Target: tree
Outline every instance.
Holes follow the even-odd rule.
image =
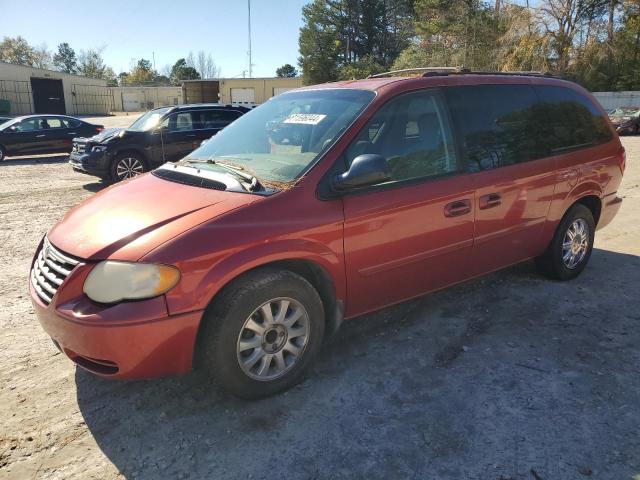
[[[36,55],[33,47],[21,36],[13,37],[4,37],[2,42],[0,42],[0,61],[20,65],[33,66],[36,60]]]
[[[179,85],[185,80],[197,79],[201,78],[200,75],[193,66],[189,66],[185,58],[181,58],[175,63],[171,69],[170,79],[173,85]]]
[[[411,38],[415,36],[412,26],[413,0],[316,0],[303,7],[303,26],[300,31],[299,46],[300,53],[299,62],[305,83],[315,83],[350,76],[355,72],[359,73],[369,71],[364,65],[376,65],[384,69],[390,66],[402,50],[408,46]],[[347,73],[340,73],[345,68]]]
[[[276,69],[276,76],[279,77],[296,77],[298,74],[297,70],[292,65],[287,63],[280,67]]]
[[[189,64],[191,66],[195,68],[203,79],[220,78],[220,68],[216,64],[211,54],[203,51],[199,51],[195,59],[195,65]],[[193,62],[192,53],[190,56]]]
[[[154,81],[157,74],[153,69],[152,65],[150,61],[145,59],[139,59],[133,66],[126,80],[128,85],[139,85],[152,84]]]
[[[56,69],[60,71],[72,74],[77,72],[77,60],[75,51],[71,47],[68,43],[64,42],[59,44],[57,53],[54,54],[53,59],[53,63]]]
[[[77,70],[79,74],[91,78],[102,79],[106,79],[106,73],[109,73],[102,57],[102,53],[105,47],[100,47],[87,50],[81,50],[78,55]]]
[[[368,55],[354,62],[347,65],[340,69],[339,76],[339,80],[345,80],[360,79],[368,77],[370,75],[385,71],[385,67],[378,62],[373,56]]]
[[[46,44],[42,43],[39,47],[34,47],[33,51],[34,55],[33,62],[33,66],[37,68],[48,69],[52,68],[52,57],[50,52]]]

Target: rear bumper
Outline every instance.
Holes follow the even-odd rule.
[[[91,152],[85,153],[71,152],[69,159],[69,163],[75,171],[101,177],[105,177],[109,172],[109,158],[105,152]]]
[[[602,203],[602,208],[599,219],[598,224],[596,229],[598,230],[607,226],[614,218],[618,212],[621,206],[622,202],[622,198],[618,197],[616,193],[604,196]]]
[[[86,298],[56,306],[58,299],[56,294],[50,305],[44,305],[30,284],[30,293],[36,314],[43,328],[62,352],[79,366],[99,376],[124,379],[141,379],[186,373],[191,369],[198,326],[202,315],[201,311],[171,316],[167,314],[164,296],[144,301],[123,303],[111,306],[98,306]]]

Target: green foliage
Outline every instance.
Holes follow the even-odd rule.
[[[365,78],[373,74],[380,73],[386,70],[385,66],[381,65],[373,56],[368,55],[352,63],[343,66],[339,72],[339,80],[346,80]]]
[[[279,77],[296,77],[298,74],[297,70],[291,65],[287,63],[280,67],[276,69],[276,76]]]
[[[105,64],[102,54],[104,47],[85,50],[81,50],[78,56],[77,67],[77,73],[90,78],[102,79],[110,81],[115,79],[115,74],[112,69]]]
[[[13,37],[4,37],[2,42],[0,42],[0,61],[19,65],[34,66],[36,59],[35,49],[21,36]]]
[[[56,69],[62,72],[70,73],[71,74],[76,73],[77,67],[77,61],[76,54],[74,50],[68,43],[64,42],[59,44],[57,53],[54,54],[53,59],[53,63]]]
[[[182,58],[175,63],[171,69],[170,76],[171,83],[174,85],[181,85],[182,81],[187,80],[196,79],[200,79],[200,75],[193,66],[189,66],[186,59]]]
[[[350,78],[355,74],[368,73],[388,68],[404,48],[408,46],[413,33],[412,0],[315,0],[303,8],[303,25],[301,29],[299,43],[300,51],[299,64],[302,69],[304,83],[309,84],[336,80],[340,78]]]

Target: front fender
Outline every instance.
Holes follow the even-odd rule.
[[[335,252],[322,243],[313,240],[303,239],[284,239],[257,244],[223,257],[214,262],[212,266],[206,270],[182,268],[177,265],[183,271],[191,271],[184,276],[178,287],[166,294],[168,308],[171,314],[204,309],[224,286],[247,271],[279,261],[288,260],[300,260],[310,262],[322,268],[331,278],[334,285],[336,298],[344,299],[346,292],[344,265],[340,252]]]

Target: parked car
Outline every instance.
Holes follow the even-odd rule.
[[[640,131],[640,107],[630,107],[621,107],[614,109],[609,112],[609,118],[614,127],[619,134],[638,134]]]
[[[184,159],[98,193],[71,210],[39,243],[31,271],[30,292],[40,323],[62,351],[78,365],[102,377],[131,379],[185,373],[195,365],[236,395],[254,399],[285,390],[301,379],[325,339],[344,321],[532,258],[548,277],[567,281],[581,274],[591,256],[595,231],[609,224],[622,204],[617,192],[625,167],[625,153],[603,110],[586,90],[570,82],[539,75],[442,73],[413,78],[385,77],[312,86],[280,94],[242,117]]]
[[[198,104],[157,108],[146,113],[140,117],[127,129],[111,129],[91,138],[74,138],[73,149],[69,160],[74,170],[96,176],[114,183],[143,173],[168,161],[173,162],[179,160],[200,146],[202,141],[210,138],[250,109],[240,106],[209,104]]]
[[[35,154],[58,153],[69,153],[72,148],[72,139],[79,135],[93,135],[103,130],[103,125],[95,125],[73,117],[58,115],[28,115],[14,118],[0,125],[0,161],[9,156]]]

